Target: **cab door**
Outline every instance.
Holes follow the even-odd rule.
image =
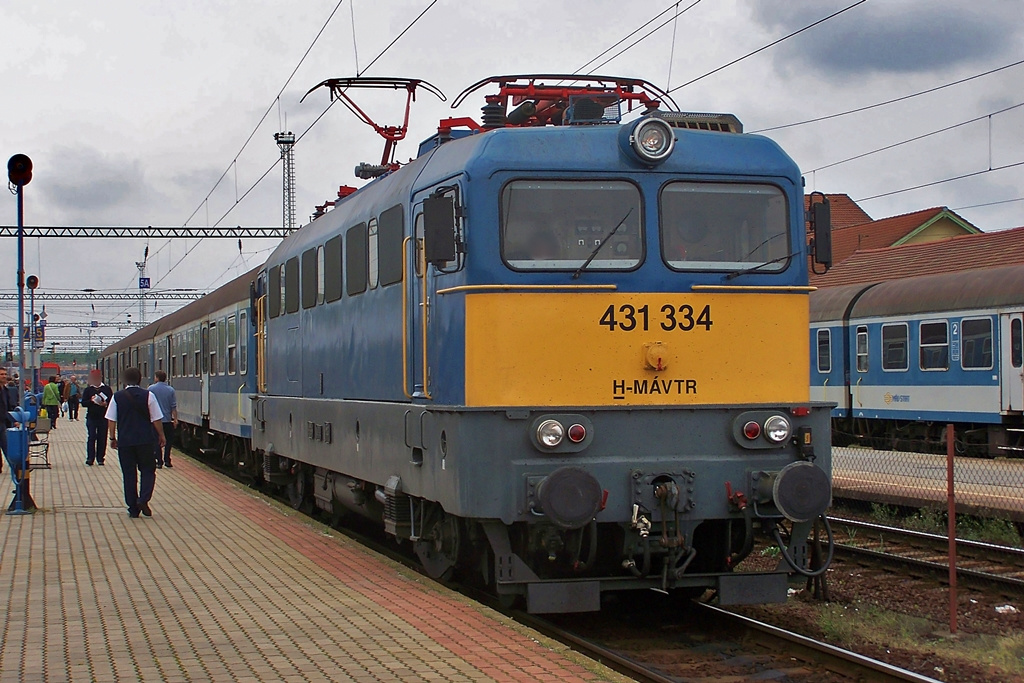
[[[1001,411],[1006,412],[1024,412],[1024,364],[1022,356],[1022,341],[1024,341],[1024,314],[1017,312],[1000,315],[1000,365]]]
[[[210,358],[210,328],[208,322],[203,322],[201,329],[200,349],[201,365],[200,381],[201,405],[201,415],[208,418],[210,411],[210,379],[211,375]]]

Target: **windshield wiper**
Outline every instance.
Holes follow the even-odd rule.
[[[764,267],[772,264],[782,262],[800,254],[800,252],[796,252],[770,260],[745,269],[734,271],[726,275],[726,279],[730,280],[742,275],[758,271]]]
[[[583,271],[589,266],[603,247],[624,223],[632,213],[633,207],[631,207],[624,217],[618,223],[608,235],[605,239],[601,240],[595,249],[591,253],[581,266],[579,266],[573,274],[571,279],[578,279]]]

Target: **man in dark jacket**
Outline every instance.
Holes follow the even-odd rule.
[[[103,383],[102,372],[96,368],[89,372],[89,384],[83,392],[81,402],[86,410],[87,444],[87,452],[86,465],[92,466],[95,461],[102,467],[105,463],[107,424],[105,414],[110,400],[114,393],[111,387]]]
[[[162,427],[163,416],[156,397],[149,392],[140,388],[141,374],[140,369],[132,367],[125,370],[122,376],[125,389],[115,393],[106,412],[111,447],[117,450],[123,474],[125,500],[130,518],[136,518],[140,515],[153,516],[149,504],[155,484],[156,454],[155,448],[158,442],[162,450],[166,443]]]
[[[7,369],[0,366],[0,471],[2,471],[2,467],[7,451],[7,438],[6,429],[15,425],[13,419],[9,416],[8,411],[17,406],[10,403],[9,393],[7,390]]]

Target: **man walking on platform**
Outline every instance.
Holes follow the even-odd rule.
[[[178,422],[177,413],[176,392],[167,382],[167,376],[164,371],[159,370],[154,373],[155,382],[148,389],[157,399],[163,414],[162,425],[166,442],[164,446],[156,452],[156,465],[158,469],[165,466],[169,468],[173,467],[170,456],[176,427]]]
[[[68,419],[76,422],[79,418],[79,406],[81,391],[76,375],[71,375],[67,388]]]
[[[6,429],[10,427],[14,426],[14,422],[7,412],[14,408],[18,405],[10,403],[10,392],[7,391],[7,369],[0,366],[0,472],[2,472],[3,463],[7,452],[7,438]]]
[[[140,514],[153,516],[149,504],[155,484],[156,444],[162,449],[165,444],[162,422],[163,417],[156,396],[140,387],[141,371],[133,367],[125,370],[122,376],[125,389],[115,393],[106,412],[108,422],[111,447],[118,451],[124,482],[124,496],[130,518],[138,518]]]
[[[56,376],[51,376],[48,383],[44,386],[42,398],[42,406],[47,410],[47,415],[50,419],[51,429],[57,429],[57,419],[60,414],[60,406],[61,402],[60,387]]]
[[[112,388],[102,382],[102,374],[100,370],[94,369],[89,372],[89,385],[82,394],[82,403],[85,407],[86,412],[87,442],[87,454],[86,465],[92,466],[95,461],[102,467],[105,463],[107,424],[105,414],[110,400],[114,393]]]

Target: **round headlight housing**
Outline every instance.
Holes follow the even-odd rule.
[[[784,416],[778,415],[774,415],[766,420],[764,427],[764,434],[767,440],[773,443],[780,444],[784,443],[790,438],[792,431],[791,424]]]
[[[539,443],[544,446],[550,448],[554,448],[561,444],[565,434],[565,430],[562,424],[556,420],[550,419],[543,421],[537,428],[536,436]]]
[[[669,157],[674,149],[675,137],[673,128],[664,120],[653,117],[644,117],[635,125],[630,136],[630,143],[633,150],[640,159],[648,163],[661,163]]]

